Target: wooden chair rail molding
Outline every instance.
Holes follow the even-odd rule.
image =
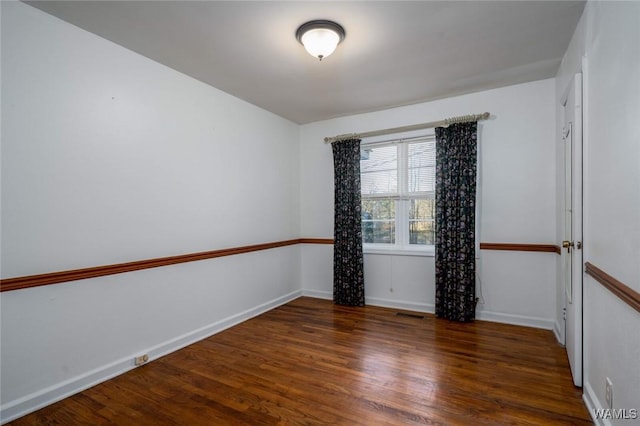
[[[104,276],[195,261],[240,254],[298,244],[333,244],[334,240],[330,238],[300,238],[253,245],[173,256],[108,265],[78,269],[4,279],[0,280],[0,292],[16,290]],[[559,247],[553,245],[535,244],[489,243],[481,243],[479,248],[487,250],[508,250],[546,252],[560,252]]]
[[[518,251],[545,252],[550,252],[560,254],[561,252],[560,247],[556,245],[548,244],[531,244],[509,243],[480,243],[480,249],[485,250],[495,250]]]
[[[640,293],[639,293],[623,283],[589,262],[585,262],[585,272],[609,290],[619,298],[640,313]]]
[[[27,276],[4,279],[0,280],[0,292],[8,291],[53,284],[122,273],[188,262],[240,254],[304,243],[333,243],[334,240],[305,238],[303,239],[295,239],[245,246],[166,257],[108,265]]]

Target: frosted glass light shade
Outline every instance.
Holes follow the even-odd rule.
[[[296,33],[296,37],[305,48],[309,54],[321,60],[327,57],[333,53],[340,42],[344,39],[345,35],[344,29],[338,24],[331,21],[319,20],[308,22],[299,27]]]
[[[326,58],[334,52],[340,40],[339,35],[334,31],[327,29],[318,28],[307,31],[301,38],[301,41],[305,48],[311,55],[320,59]]]

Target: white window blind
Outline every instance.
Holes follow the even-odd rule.
[[[398,164],[397,147],[393,145],[368,148],[364,147],[361,151],[361,187],[362,194],[368,196],[395,195],[398,191]]]

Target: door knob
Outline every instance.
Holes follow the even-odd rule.
[[[566,240],[562,242],[562,247],[565,248],[569,249],[570,247],[574,247],[574,243]]]

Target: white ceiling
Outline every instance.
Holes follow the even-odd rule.
[[[297,123],[305,123],[414,103],[547,78],[554,76],[584,7],[584,1],[360,1],[356,2],[254,1],[28,1],[31,5],[143,55]],[[333,55],[320,62],[308,54],[294,37],[299,25],[312,19],[329,19],[339,23],[346,29],[346,38]]]

